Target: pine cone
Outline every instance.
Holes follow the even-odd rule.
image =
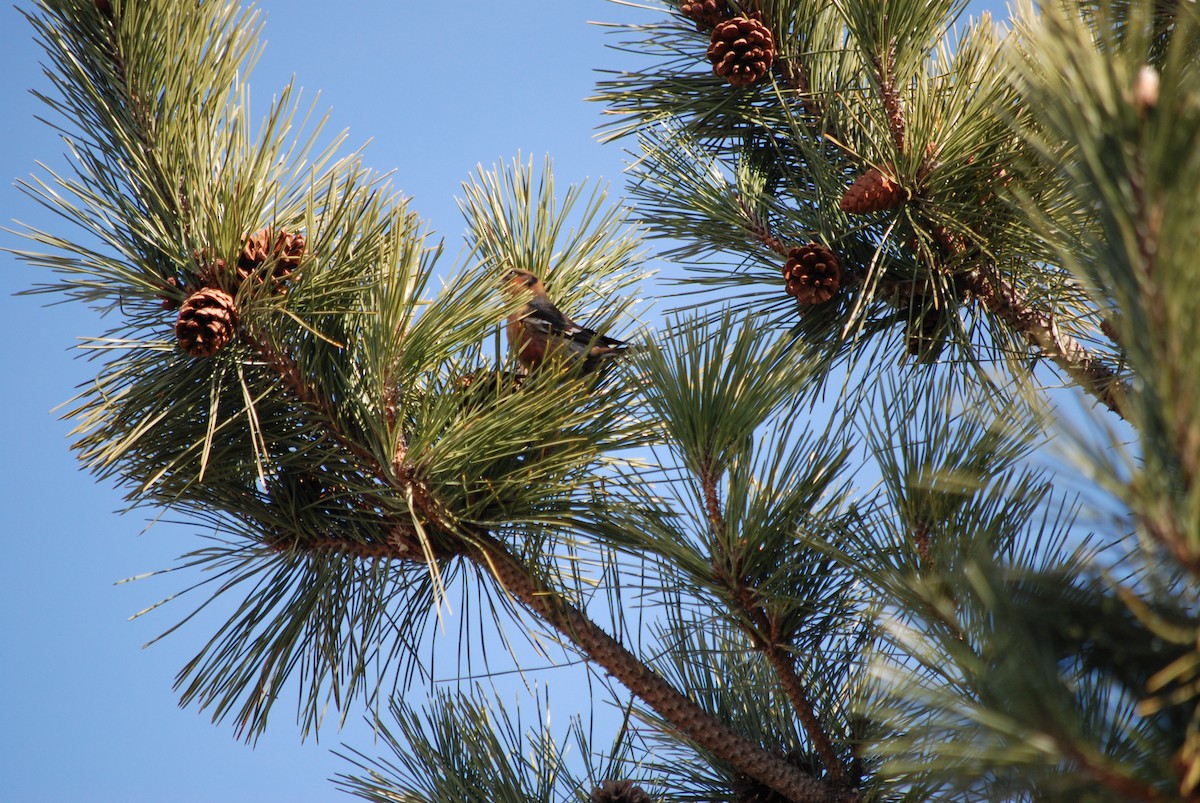
[[[949,314],[946,309],[929,306],[923,309],[910,309],[910,318],[906,325],[906,346],[907,354],[916,358],[918,363],[927,365],[935,363],[945,347],[951,330]]]
[[[161,303],[162,309],[168,311],[178,309],[181,302],[174,296],[165,293],[159,296]],[[162,289],[168,292],[172,290],[183,290],[184,286],[174,277],[169,277]]]
[[[190,295],[181,306],[175,327],[176,335],[181,348],[193,357],[211,357],[231,340],[236,332],[237,316],[233,298],[227,293],[217,288],[205,287]]]
[[[277,257],[287,268],[292,269],[298,268],[306,248],[306,239],[302,233],[295,233],[285,230],[281,230],[277,238],[275,247]]]
[[[814,242],[790,250],[783,271],[787,292],[794,297],[802,304],[811,305],[824,303],[833,298],[840,286],[841,274],[840,262],[835,254],[823,245]]]
[[[697,31],[711,30],[715,26],[731,17],[733,12],[726,0],[686,0],[680,3],[679,10],[681,14],[695,23]]]
[[[589,803],[653,803],[653,799],[639,786],[634,785],[632,780],[624,780],[618,781],[608,780],[602,782],[600,786],[595,787],[589,796]]]
[[[876,169],[871,168],[851,184],[842,197],[839,206],[842,211],[850,213],[863,214],[885,210],[893,207],[907,199],[907,194],[903,187]]]
[[[95,5],[98,11],[105,17],[109,19],[113,19],[113,8],[110,0],[95,0]]]
[[[269,277],[273,283],[272,292],[286,293],[284,282],[289,279],[302,260],[306,244],[303,234],[290,232],[281,228],[276,236],[268,226],[246,235],[238,259],[237,270],[239,281],[244,282],[254,275],[256,283],[263,284]],[[270,260],[275,260],[266,272],[261,270]]]
[[[766,75],[774,60],[775,48],[772,32],[760,21],[742,16],[719,23],[713,30],[707,54],[715,73],[729,81],[732,86],[741,87],[754,83]]]

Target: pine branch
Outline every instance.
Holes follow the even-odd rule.
[[[816,710],[812,701],[807,695],[804,684],[795,671],[795,661],[791,654],[780,645],[775,643],[768,643],[762,648],[795,712],[826,769],[833,784],[839,786],[846,784],[846,773],[839,760],[825,731],[817,717]]]
[[[1079,763],[1085,772],[1092,777],[1102,786],[1129,800],[1141,803],[1153,803],[1169,799],[1155,789],[1112,768],[1094,757],[1086,755],[1075,745],[1057,737],[1055,741],[1063,752]]]
[[[981,267],[967,273],[962,279],[964,288],[985,305],[987,309],[1003,321],[1062,368],[1089,393],[1122,418],[1126,418],[1125,401],[1129,390],[1111,368],[1090,352],[1076,339],[1061,331],[1053,314],[1035,308],[1022,290],[1005,279],[993,267]]]
[[[681,734],[716,757],[798,803],[857,803],[859,794],[842,786],[844,776],[823,734],[814,740],[836,784],[826,784],[802,773],[778,757],[752,743],[688,699],[556,591],[531,577],[527,566],[487,533],[475,532],[463,554],[493,575],[502,588],[582,651],[588,659],[605,669]],[[318,542],[306,541],[300,548],[306,551],[351,554],[363,559],[413,560],[413,555],[403,544],[364,544],[355,541],[328,539]],[[809,720],[804,726],[818,728],[808,702]]]
[[[751,743],[727,725],[718,721],[677,690],[557,593],[531,578],[527,568],[508,553],[502,545],[489,537],[476,535],[476,549],[468,553],[473,560],[491,571],[499,583],[530,610],[552,626],[623,684],[687,738],[710,753],[797,803],[818,803],[824,801],[848,803],[859,800],[858,794],[822,783],[802,773],[779,758]]]
[[[85,457],[139,486],[133,496],[235,523],[252,547],[211,553],[239,566],[220,594],[267,568],[270,577],[180,676],[184,697],[225,714],[243,697],[243,724],[261,730],[274,697],[266,687],[298,675],[310,691],[305,717],[320,720],[322,683],[354,697],[374,651],[403,651],[446,570],[468,563],[490,574],[496,588],[633,692],[663,738],[715,760],[704,772],[748,777],[793,801],[850,802],[900,786],[915,799],[925,778],[976,781],[981,753],[961,715],[1023,708],[1025,732],[1043,733],[1041,691],[1052,688],[1109,731],[1074,743],[1053,730],[1036,759],[1125,797],[1157,801],[1168,786],[1153,776],[1179,743],[1144,734],[1103,696],[1061,686],[1056,659],[1031,683],[1005,629],[980,632],[989,607],[944,584],[980,553],[1020,565],[1019,550],[1049,554],[1030,512],[1040,499],[1032,485],[979,486],[970,506],[934,472],[882,466],[894,498],[856,552],[828,571],[846,497],[828,489],[845,456],[839,448],[779,450],[798,431],[780,427],[768,448],[754,451],[773,414],[824,385],[828,363],[798,364],[794,330],[775,348],[749,319],[741,335],[727,309],[719,327],[682,333],[674,350],[646,344],[639,387],[581,393],[542,374],[514,390],[502,365],[483,381],[479,345],[502,316],[488,270],[506,264],[545,270],[563,305],[617,317],[610,295],[642,270],[633,240],[609,239],[624,217],[586,210],[592,231],[560,247],[556,233],[579,190],[569,190],[561,215],[548,182],[531,205],[532,166],[471,181],[464,204],[477,277],[430,301],[418,300],[432,268],[402,210],[380,211],[357,171],[312,170],[313,186],[280,168],[287,112],[280,103],[260,144],[237,138],[245,107],[231,101],[253,43],[233,6],[170,6],[172,13],[204,9],[210,27],[228,29],[228,45],[215,48],[194,19],[184,42],[153,51],[164,15],[146,3],[120,10],[99,0],[42,0],[57,16],[61,102],[47,101],[79,124],[81,182],[59,184],[84,200],[74,208],[41,183],[32,193],[120,251],[110,260],[48,235],[33,238],[84,257],[81,261],[33,255],[30,261],[83,277],[58,287],[90,301],[133,298],[156,311],[124,325],[154,331],[137,360],[120,358],[80,406]],[[992,316],[1122,418],[1166,398],[1190,421],[1189,333],[1181,328],[1169,383],[1138,361],[1139,338],[1197,320],[1187,307],[1152,307],[1156,325],[1100,324],[1152,391],[1134,396],[1104,354],[1068,334],[1074,315],[1091,316],[1097,305],[1063,283],[1013,210],[991,202],[1015,160],[992,111],[1008,107],[1000,83],[982,80],[999,51],[987,36],[961,69],[927,56],[959,1],[889,3],[890,22],[873,1],[837,0],[849,32],[801,20],[798,4],[768,4],[795,52],[775,62],[782,81],[734,91],[694,69],[694,46],[665,74],[632,75],[613,85],[617,108],[690,135],[647,158],[649,215],[666,235],[686,235],[692,255],[728,251],[753,261],[727,283],[767,282],[778,304],[779,258],[806,239],[827,242],[852,269],[844,278],[865,302],[837,314],[805,309],[800,323],[831,341],[871,304],[887,308],[882,331],[928,296]],[[705,649],[673,653],[683,671],[642,659],[595,620],[552,570],[578,531],[608,547],[663,560],[682,582],[672,593],[716,602],[693,631],[728,635],[740,653],[708,666],[688,663]],[[269,214],[290,225],[301,218],[315,247],[303,282],[276,297],[245,280],[230,292],[230,350],[191,362],[162,338],[158,298],[189,288]],[[878,752],[911,753],[921,764],[885,767],[860,796],[861,772],[837,729],[836,681],[816,669],[844,659],[848,681],[865,663],[877,631],[857,620],[863,641],[843,645],[839,628],[863,610],[841,580],[881,592],[879,609],[923,624],[929,651],[893,636],[898,670],[924,670],[906,705],[879,719]],[[1133,178],[1135,262],[1162,304],[1198,297],[1171,267],[1194,241],[1158,224],[1163,210],[1194,221],[1194,166],[1182,192],[1160,205],[1152,172],[1138,164]],[[642,470],[630,484],[695,476],[692,522],[654,499],[648,511],[603,487],[612,450],[645,444],[653,427],[681,458],[680,469]],[[850,170],[879,162],[904,183],[908,203],[887,216],[851,218],[834,209]],[[1186,519],[1161,506],[1148,482],[1133,513],[1195,575]],[[921,443],[952,444],[960,461],[909,461],[913,467],[978,468],[981,479],[1000,476],[990,442],[933,430]],[[1194,444],[1173,418],[1140,452],[1150,460]],[[803,771],[773,751],[780,734],[809,746]],[[431,589],[427,597],[388,575],[406,567]],[[1145,737],[1145,761],[1107,752]],[[706,686],[750,648],[764,655]],[[1061,218],[1109,202],[1062,206]],[[995,254],[1014,255],[1015,268],[983,261]],[[864,414],[844,404],[840,424]],[[895,405],[896,389],[869,404]],[[233,166],[214,184],[212,164]],[[1097,159],[1105,178],[1117,160]],[[415,615],[394,617],[397,600]],[[1122,314],[1137,311],[1111,293]],[[897,447],[891,431],[877,449]]]
[[[725,584],[736,604],[755,626],[742,628],[755,645],[764,652],[805,731],[829,774],[831,782],[839,787],[845,784],[846,776],[829,739],[817,717],[815,708],[795,670],[794,660],[780,644],[767,612],[756,603],[753,591],[743,582],[739,556],[733,555],[728,558],[734,565],[728,570],[714,558],[713,571],[716,580]],[[716,543],[723,543],[722,534],[726,526],[714,472],[706,471],[700,478],[706,512]]]
[[[990,311],[1061,367],[1088,392],[1121,417],[1126,418],[1123,401],[1129,390],[1113,370],[1072,336],[1061,331],[1053,314],[1036,309],[1025,293],[991,268],[981,267],[967,273],[960,279],[961,289],[982,302]],[[742,202],[745,230],[751,243],[757,242],[786,258],[789,251],[765,222]],[[885,288],[902,296],[918,295],[926,290],[910,280],[888,280],[880,283],[877,290]],[[889,120],[894,121],[893,133],[900,148],[903,141],[903,114],[901,109],[888,104]],[[942,227],[937,232],[939,244],[947,253],[953,254],[962,250],[961,244]],[[845,278],[848,285],[861,283],[864,277],[849,273]],[[1105,322],[1101,328],[1112,338],[1113,327]],[[885,105],[889,99],[885,87]]]
[[[403,436],[391,465],[386,467],[379,464],[372,453],[345,433],[332,409],[314,388],[305,381],[296,363],[290,356],[271,345],[267,338],[247,328],[243,330],[242,337],[275,372],[303,406],[318,417],[334,440],[359,460],[361,465],[368,468],[374,477],[386,486],[403,473]],[[435,556],[444,556],[448,553],[434,545],[421,530],[410,523],[392,521],[385,536],[385,544],[376,543],[368,544],[351,540],[327,539],[319,542],[306,539],[304,546],[318,552],[347,552],[366,558],[391,557],[430,563]]]
[[[895,56],[894,51],[890,46],[881,58],[877,56],[871,60],[883,105],[888,121],[888,126],[897,154],[905,153],[906,135],[906,119],[905,112],[894,81],[894,68]]]

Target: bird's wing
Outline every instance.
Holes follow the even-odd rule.
[[[560,339],[567,342],[573,350],[580,351],[597,348],[615,350],[625,346],[624,342],[598,333],[591,329],[581,326],[573,321],[563,313],[547,298],[534,298],[527,306],[522,319],[523,325],[531,331]]]
[[[530,300],[523,312],[522,319],[526,325],[549,334],[561,337],[572,337],[582,328],[563,313],[546,297],[536,297]]]

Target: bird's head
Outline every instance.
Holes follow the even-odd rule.
[[[503,274],[501,278],[501,287],[506,293],[514,296],[523,291],[535,289],[541,282],[535,274],[523,269],[513,268]]]

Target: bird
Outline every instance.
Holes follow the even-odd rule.
[[[507,334],[509,346],[526,372],[531,372],[550,361],[569,366],[581,366],[584,374],[590,373],[608,365],[629,348],[630,344],[579,325],[562,312],[549,298],[544,284],[534,273],[513,267],[502,276],[502,289],[508,297],[514,299],[525,297],[526,303],[507,317]]]

